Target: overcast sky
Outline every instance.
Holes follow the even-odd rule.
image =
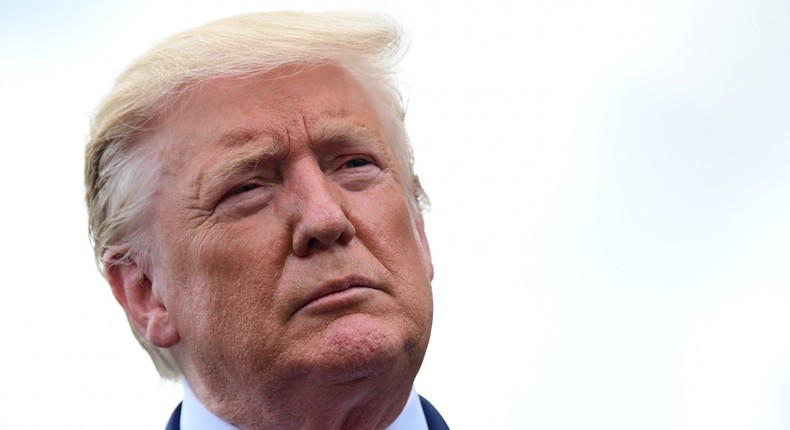
[[[436,271],[434,333],[416,388],[436,405],[454,429],[790,429],[790,74],[790,3],[782,0],[631,0],[411,1],[137,1],[131,2],[4,0],[0,5],[0,128],[3,144],[0,160],[0,346],[0,429],[106,429],[161,429],[181,396],[180,386],[160,383],[147,355],[135,344],[121,310],[93,264],[83,200],[82,157],[90,113],[124,66],[156,41],[180,30],[235,13],[263,10],[368,7],[391,14],[405,25],[412,46],[401,68],[409,106],[407,123],[415,149],[418,173],[434,204],[425,219]]]

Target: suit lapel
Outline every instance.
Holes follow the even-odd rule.
[[[420,395],[420,400],[421,404],[428,426],[428,430],[450,430],[447,424],[439,413],[431,403],[421,396]]]
[[[180,430],[180,422],[181,408],[181,404],[179,404],[174,411],[169,420],[166,426],[165,430]]]

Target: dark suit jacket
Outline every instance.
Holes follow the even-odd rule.
[[[420,395],[420,400],[429,430],[449,430],[449,427],[433,405]],[[168,422],[165,430],[180,430],[180,424],[181,404],[179,404],[171,416]]]

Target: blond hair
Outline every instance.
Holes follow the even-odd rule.
[[[153,252],[151,240],[145,237],[150,198],[156,187],[155,178],[160,167],[149,151],[143,151],[139,144],[144,133],[154,127],[154,119],[165,112],[179,96],[190,93],[208,81],[220,77],[256,75],[289,65],[307,68],[328,64],[340,65],[351,73],[370,96],[401,171],[412,211],[416,214],[427,199],[413,170],[413,155],[404,126],[404,108],[394,77],[394,68],[402,53],[400,28],[390,19],[377,14],[356,12],[308,13],[279,12],[247,14],[218,20],[173,36],[155,46],[129,66],[117,79],[114,86],[99,106],[94,116],[86,152],[85,176],[90,236],[100,270],[104,264],[121,264],[131,258],[145,271]],[[168,379],[180,379],[181,373],[169,351],[149,344],[133,329],[136,338],[148,352],[161,376]],[[112,261],[104,261],[105,255],[112,255]]]

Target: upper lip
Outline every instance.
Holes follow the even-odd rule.
[[[359,287],[376,289],[376,282],[362,275],[354,274],[332,279],[321,283],[319,287],[314,290],[305,298],[297,309],[297,312],[314,301],[326,296],[352,288]]]

